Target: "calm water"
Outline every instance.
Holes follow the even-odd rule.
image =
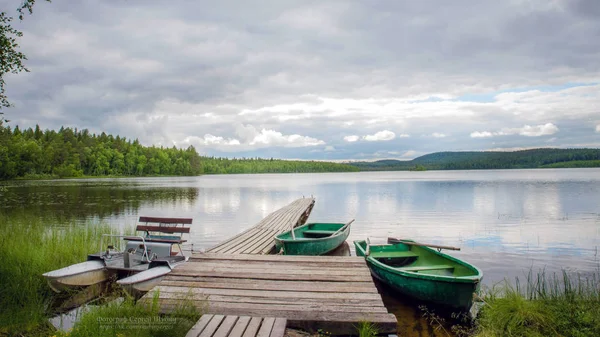
[[[484,283],[489,285],[508,277],[523,276],[531,267],[552,270],[565,269],[590,274],[599,269],[600,223],[600,169],[561,169],[556,170],[440,171],[414,172],[374,172],[352,173],[240,175],[164,178],[107,179],[13,182],[0,184],[0,212],[9,213],[26,211],[44,217],[54,215],[65,221],[74,220],[83,224],[90,220],[108,222],[119,228],[135,225],[140,215],[186,217],[194,217],[191,236],[194,250],[205,249],[251,226],[271,212],[302,196],[315,196],[316,203],[309,221],[328,221],[343,222],[356,218],[349,241],[369,237],[373,243],[385,241],[388,236],[410,238],[425,242],[459,246],[463,250],[451,253],[479,266],[484,272]]]

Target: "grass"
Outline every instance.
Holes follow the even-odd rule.
[[[47,319],[53,305],[57,298],[48,286],[45,280],[41,275],[46,272],[86,260],[87,254],[100,250],[100,242],[101,234],[110,232],[111,228],[107,225],[96,224],[85,226],[77,225],[72,223],[58,227],[52,225],[56,223],[64,223],[64,219],[43,219],[23,213],[23,214],[7,216],[0,213],[0,230],[4,233],[0,238],[0,308],[0,335],[43,335],[47,336],[50,329]]]
[[[514,285],[507,281],[491,289],[483,296],[485,303],[476,322],[473,335],[479,337],[516,336],[600,336],[600,279],[597,274],[585,278],[580,276],[566,273],[548,275],[543,271],[536,274],[530,272],[524,285],[517,280]]]
[[[360,322],[357,327],[357,332],[359,337],[374,337],[378,335],[379,331],[374,323],[365,321],[364,322]]]
[[[191,299],[182,298],[181,304],[177,307],[167,316],[160,316],[158,308],[158,292],[155,292],[151,302],[146,305],[138,305],[131,299],[127,299],[122,302],[112,302],[106,305],[98,307],[87,312],[77,321],[72,330],[67,333],[57,333],[56,336],[83,337],[96,337],[131,336],[136,337],[157,336],[185,336],[186,334],[200,317],[200,312],[194,305]]]

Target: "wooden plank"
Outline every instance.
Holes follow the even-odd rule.
[[[186,227],[164,226],[154,226],[138,225],[136,228],[137,231],[154,231],[166,233],[190,233],[190,227]]]
[[[302,269],[306,270],[325,269],[333,271],[368,271],[368,269],[365,265],[355,264],[351,264],[347,265],[343,264],[325,263],[295,262],[280,262],[278,263],[266,261],[252,261],[230,260],[226,262],[222,260],[205,260],[201,261],[195,260],[182,265],[179,270],[189,269],[189,270],[209,268],[231,268],[233,269],[241,267],[247,268],[276,269],[283,271],[294,269]]]
[[[238,319],[238,316],[234,316],[230,315],[231,316],[226,316],[222,323],[218,329],[213,335],[213,337],[227,337],[234,326]]]
[[[292,281],[277,281],[263,280],[259,282],[255,280],[245,280],[252,283],[241,283],[224,281],[220,282],[216,281],[203,282],[194,280],[193,278],[185,277],[179,277],[175,276],[164,280],[159,284],[162,286],[174,286],[185,287],[208,288],[237,289],[270,290],[295,291],[331,292],[348,293],[378,293],[375,286],[366,282],[314,282],[300,281],[296,282]],[[359,283],[361,286],[348,285],[345,283]],[[175,277],[180,278],[174,280]]]
[[[220,243],[215,246],[208,249],[207,252],[216,253],[217,253],[217,250],[236,239],[237,239],[244,236],[247,233],[252,230],[255,230],[256,228],[254,226],[249,228],[234,236],[226,241]]]
[[[267,317],[262,320],[262,323],[260,328],[256,337],[269,337],[271,333],[275,319],[276,318],[271,317]]]
[[[324,300],[319,298],[304,298],[300,299],[291,297],[292,298],[271,298],[267,297],[245,296],[217,295],[205,294],[198,294],[192,297],[196,300],[204,300],[211,303],[216,302],[248,303],[265,304],[280,304],[285,305],[291,302],[295,305],[305,305],[322,304]],[[384,305],[381,299],[362,299],[358,300],[353,298],[338,299],[327,299],[327,304],[333,306],[347,306],[376,307],[378,306],[383,307]],[[166,293],[161,298],[169,299],[170,298],[182,298],[178,294]]]
[[[212,319],[213,315],[209,314],[204,314],[188,332],[187,331],[186,337],[198,337],[199,334],[203,331],[206,326],[210,321]]]
[[[372,280],[371,275],[338,275],[316,274],[268,274],[257,272],[250,272],[241,274],[233,270],[220,272],[208,271],[182,271],[175,269],[168,275],[179,276],[195,276],[218,277],[226,278],[239,277],[260,280],[291,280],[314,281],[338,281],[342,282],[349,281],[362,282]]]
[[[143,222],[173,224],[192,224],[193,218],[174,218],[158,217],[154,217],[140,216],[139,218],[139,222]]]
[[[209,252],[221,253],[221,254],[249,240],[252,240],[253,237],[261,234],[263,229],[252,227],[245,231],[240,235],[236,236],[229,240],[224,242],[217,246],[212,248]]]
[[[352,262],[359,263],[366,266],[365,257],[347,256],[312,256],[290,255],[249,255],[247,254],[235,255],[207,252],[205,253],[194,253],[189,260],[202,259],[233,260],[267,261],[277,262],[281,261],[290,262],[330,262],[343,264]]]
[[[237,321],[235,325],[231,331],[229,335],[229,337],[241,337],[246,329],[250,321],[251,317],[247,316],[240,316]]]
[[[216,309],[238,309],[253,310],[257,309],[266,310],[272,310],[273,312],[302,311],[329,312],[343,312],[350,313],[354,312],[369,313],[387,313],[387,309],[382,304],[378,304],[374,306],[357,306],[350,304],[342,304],[338,305],[332,304],[323,304],[323,302],[309,303],[305,302],[299,303],[292,303],[289,301],[280,304],[266,303],[257,303],[215,302],[198,297],[192,298],[189,297],[185,300],[208,313],[221,313]],[[180,303],[181,298],[172,294],[166,294],[161,297],[160,305],[168,303]],[[224,314],[233,315],[229,312],[223,311]]]
[[[282,337],[284,336],[287,323],[287,319],[283,318],[276,318],[271,332],[270,337]]]
[[[387,309],[382,306],[366,307],[362,307],[350,305],[324,305],[321,303],[299,304],[299,305],[291,303],[283,304],[240,303],[226,302],[212,302],[202,299],[188,299],[189,303],[209,313],[222,313],[226,315],[232,315],[239,314],[228,311],[245,309],[240,315],[250,315],[252,310],[260,310],[271,311],[270,315],[274,315],[280,311],[280,316],[289,311],[308,311],[322,313],[330,312],[335,313],[387,313]],[[182,298],[170,298],[166,295],[161,298],[160,305],[171,303],[180,303]]]
[[[214,315],[210,321],[203,330],[198,337],[211,337],[217,329],[223,320],[225,316],[223,315],[218,314]]]
[[[200,271],[196,270],[190,271],[175,269],[169,274],[175,276],[198,276],[221,277],[241,277],[249,279],[262,280],[278,280],[283,281],[287,280],[314,281],[335,281],[344,282],[348,281],[355,282],[363,282],[371,280],[370,275],[338,275],[316,274],[266,274],[258,272],[250,272],[241,274],[233,270],[219,272],[211,271]]]
[[[283,255],[277,255],[282,258],[275,260],[268,260],[248,259],[244,260],[236,259],[192,259],[187,263],[194,264],[217,264],[226,265],[243,264],[247,266],[254,265],[266,266],[279,268],[296,267],[310,267],[314,268],[329,267],[342,269],[353,268],[367,268],[367,265],[362,261],[331,262],[318,260],[314,261],[290,261],[285,259]],[[184,264],[179,268],[184,268]],[[240,256],[238,255],[229,255],[232,256]]]
[[[223,309],[227,310],[232,309],[261,310],[271,310],[274,314],[278,312],[292,311],[296,311],[300,310],[305,311],[313,311],[323,313],[328,312],[353,313],[387,313],[387,309],[381,306],[371,307],[347,306],[340,306],[317,304],[306,304],[298,305],[287,303],[289,304],[271,304],[249,303],[214,302],[208,301],[208,312],[212,312],[216,309]]]
[[[258,317],[252,317],[243,335],[243,337],[255,337],[258,330],[262,321],[262,318]]]
[[[279,231],[271,231],[270,233],[256,243],[254,246],[248,247],[244,250],[244,253],[249,254],[268,254],[275,250],[275,244],[274,237],[283,232]]]
[[[312,275],[316,274],[321,275],[326,274],[331,275],[366,276],[370,276],[370,271],[365,268],[355,268],[349,269],[329,268],[325,267],[316,269],[313,267],[293,267],[284,269],[266,266],[263,268],[257,265],[247,266],[240,264],[225,265],[221,264],[212,265],[208,264],[196,264],[188,262],[181,268],[173,271],[173,273],[181,274],[184,273],[193,273],[197,271],[206,272],[213,272],[218,273],[223,272],[234,271],[241,274],[248,273],[253,273],[260,272],[264,274],[277,274],[286,273],[290,275]]]
[[[228,253],[231,254],[243,254],[247,250],[255,246],[259,243],[265,240],[265,238],[272,237],[273,233],[277,233],[277,232],[267,228],[263,228],[265,229],[260,229],[260,235],[254,236],[252,239],[245,242],[244,243],[232,248]]]
[[[160,292],[161,299],[164,293],[188,294],[191,295],[200,294],[223,295],[234,296],[257,297],[284,298],[294,298],[298,299],[307,298],[332,299],[344,299],[351,296],[355,299],[362,299],[367,300],[372,299],[376,300],[381,298],[379,294],[371,293],[354,293],[351,295],[344,293],[309,292],[307,291],[300,292],[280,291],[247,290],[229,289],[203,288],[174,287],[170,287],[159,285],[153,289]]]

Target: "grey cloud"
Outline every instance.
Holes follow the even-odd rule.
[[[235,139],[239,124],[320,139],[337,151],[310,152],[315,148],[265,149],[239,152],[267,156],[276,154],[293,158],[321,156],[343,159],[379,151],[402,152],[412,150],[422,153],[440,150],[482,149],[488,146],[525,146],[539,143],[510,136],[502,140],[471,140],[469,134],[476,130],[493,130],[551,121],[562,129],[556,140],[557,145],[595,141],[577,131],[595,112],[571,113],[568,106],[555,107],[549,102],[546,111],[515,114],[519,107],[478,104],[462,107],[471,117],[452,115],[432,118],[432,107],[422,106],[424,118],[407,117],[408,108],[384,117],[379,111],[347,107],[345,114],[335,114],[330,110],[313,111],[307,119],[303,109],[291,109],[287,112],[239,115],[241,111],[294,103],[317,104],[322,97],[340,99],[401,98],[440,93],[454,96],[529,86],[597,81],[600,77],[600,45],[595,37],[600,35],[599,5],[597,1],[432,1],[361,2],[357,1],[201,1],[173,5],[161,1],[41,2],[32,15],[17,25],[25,32],[22,42],[32,73],[8,78],[8,93],[18,106],[8,112],[10,119],[27,127],[39,122],[43,127],[56,128],[62,124],[115,133],[168,145],[191,136],[202,137],[206,134]],[[442,139],[415,137],[374,144],[344,143],[343,136],[371,134],[388,128],[397,134],[451,134]],[[210,120],[202,115],[211,112],[217,117]],[[205,148],[207,153],[220,153],[217,149]],[[139,123],[133,128],[124,122]],[[595,97],[588,104],[599,103]]]

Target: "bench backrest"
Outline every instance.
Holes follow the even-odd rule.
[[[136,228],[137,231],[144,231],[148,232],[153,231],[167,233],[190,233],[190,227],[185,225],[192,224],[193,218],[172,218],[152,217],[148,217],[142,216],[139,218],[139,222],[145,222],[145,225],[138,225]]]

